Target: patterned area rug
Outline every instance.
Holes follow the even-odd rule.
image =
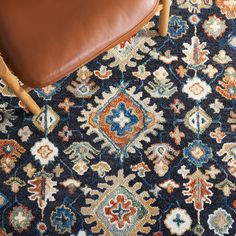
[[[43,89],[36,90],[32,94],[39,104],[44,107],[44,112],[37,118],[31,116],[5,86],[1,81],[0,90],[1,98],[0,107],[0,236],[41,236],[72,235],[76,236],[97,235],[151,235],[155,236],[182,235],[192,236],[235,235],[236,199],[235,191],[236,163],[236,75],[235,63],[236,37],[236,0],[228,0],[204,1],[177,0],[173,2],[168,37],[162,38],[157,36],[158,15],[136,35],[104,54],[58,83]]]

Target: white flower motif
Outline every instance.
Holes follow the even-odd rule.
[[[228,55],[227,55],[225,50],[220,50],[218,54],[217,54],[213,57],[213,61],[217,62],[219,64],[226,64],[233,61],[232,60]]]
[[[151,75],[151,72],[147,71],[145,65],[141,65],[139,66],[138,67],[138,71],[133,72],[132,74],[136,77],[142,80],[144,80],[149,76]]]
[[[215,67],[212,66],[214,65],[208,65],[207,68],[202,70],[202,71],[205,75],[206,73],[210,79],[213,79],[215,75],[218,71]]]
[[[155,185],[154,188],[155,189],[148,190],[156,197],[158,197],[159,192],[162,190],[159,186]]]
[[[47,165],[50,161],[54,161],[54,159],[57,155],[58,157],[58,149],[48,138],[44,138],[40,141],[36,142],[32,148],[31,149],[31,154],[34,155],[35,159],[40,161],[40,164],[43,165]]]
[[[172,51],[168,50],[163,54],[165,55],[160,55],[159,59],[165,63],[168,64],[170,64],[175,61],[178,61],[178,56],[172,55],[171,56],[171,52]]]
[[[84,194],[86,196],[93,190],[86,185],[85,186],[81,188],[81,190]]]
[[[179,236],[183,235],[186,231],[190,230],[191,228],[192,221],[189,215],[185,209],[177,208],[175,208],[171,210],[169,214],[167,214],[165,219],[164,222],[165,226],[170,230],[171,234],[175,234]]]
[[[225,234],[229,234],[229,229],[232,228],[233,222],[234,222],[231,215],[225,210],[221,208],[218,209],[213,212],[214,213],[209,215],[207,223],[208,223],[210,229],[213,230],[214,230],[215,235],[224,236]]]
[[[214,103],[212,103],[210,104],[210,108],[214,110],[214,113],[218,114],[219,112],[220,114],[221,109],[225,108],[224,107],[223,103],[218,100],[220,99],[215,99]]]
[[[222,37],[222,36],[225,32],[228,27],[227,26],[225,20],[223,20],[215,15],[213,15],[208,17],[208,20],[205,21],[202,27],[203,27],[204,30],[208,37],[214,37],[212,38],[217,39],[218,37]]]
[[[191,24],[196,25],[202,20],[197,16],[199,15],[194,14],[192,15],[188,18],[188,19]]]
[[[160,67],[152,74],[159,79],[166,79],[168,76],[169,75],[167,71],[164,67]]]
[[[187,82],[183,87],[183,92],[188,94],[189,98],[191,98],[195,100],[202,101],[200,100],[206,99],[207,95],[211,93],[212,91],[211,87],[204,81],[199,78],[195,76],[195,77],[192,78],[187,80]]]
[[[156,49],[153,49],[152,52],[151,50],[149,54],[153,59],[158,60],[160,55],[161,55],[161,53],[156,51]]]
[[[172,179],[168,179],[166,180],[161,183],[160,184],[159,186],[164,189],[166,189],[167,192],[171,194],[171,192],[172,194],[174,190],[180,187],[180,185],[173,180]]]
[[[212,179],[216,179],[216,176],[220,173],[222,172],[213,165],[208,169],[210,170],[206,170],[205,174],[206,172],[206,175],[209,175]]]
[[[186,178],[189,173],[190,173],[189,169],[188,168],[187,170],[185,165],[180,166],[182,167],[176,172],[179,174],[184,178]]]
[[[82,176],[83,175],[84,175],[89,168],[86,162],[82,160],[80,160],[73,166],[73,170],[77,172],[76,173]]]
[[[30,137],[33,133],[28,126],[26,126],[24,127],[20,129],[19,128],[18,135],[21,139],[22,142],[27,142]]]

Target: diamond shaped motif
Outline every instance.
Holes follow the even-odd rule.
[[[101,183],[97,186],[99,190],[91,190],[90,192],[91,198],[86,199],[86,206],[81,208],[81,213],[86,217],[85,222],[88,224],[93,224],[91,231],[93,233],[98,233],[102,230],[104,231],[104,235],[136,235],[140,232],[147,236],[150,231],[148,224],[153,226],[156,222],[156,217],[159,213],[159,209],[157,206],[153,206],[155,199],[151,198],[148,192],[141,190],[143,184],[137,181],[133,186],[130,182],[135,179],[135,175],[129,175],[125,177],[123,171],[119,170],[118,176],[106,176],[105,179],[106,183]]]
[[[212,121],[211,117],[200,107],[195,107],[187,113],[184,119],[184,123],[186,127],[187,127],[195,133],[199,133],[201,134],[211,125]]]
[[[48,107],[44,108],[39,116],[33,118],[33,123],[37,128],[43,132],[48,131],[46,132],[51,133],[57,125],[59,122],[60,118],[54,111],[50,106],[46,106]]]
[[[105,107],[99,114],[100,121],[99,124],[102,131],[110,138],[120,147],[123,147],[143,129],[144,123],[144,116],[143,112],[140,107],[139,107],[130,99],[123,93],[121,93]]]
[[[148,212],[146,208],[138,201],[132,193],[127,190],[124,186],[120,185],[102,201],[98,208],[96,212],[97,217],[102,220],[105,224],[110,232],[115,232],[118,230],[123,230],[129,234],[134,228],[136,223],[144,217]]]
[[[127,88],[125,83],[119,87],[110,87],[110,92],[104,92],[102,98],[96,97],[95,101],[97,105],[92,104],[88,104],[87,109],[82,110],[81,115],[77,118],[78,122],[82,122],[81,128],[88,128],[87,133],[88,135],[92,134],[96,134],[97,138],[93,139],[94,143],[103,141],[102,148],[109,147],[109,153],[117,153],[122,158],[128,154],[126,153],[135,153],[136,151],[135,147],[142,148],[142,144],[141,141],[149,142],[150,138],[146,136],[151,133],[155,135],[157,134],[157,130],[162,130],[165,119],[163,116],[163,111],[157,111],[157,107],[156,104],[150,106],[150,98],[142,99],[143,93],[136,93],[135,87]]]

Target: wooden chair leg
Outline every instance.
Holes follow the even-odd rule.
[[[167,35],[168,31],[169,18],[170,14],[170,0],[162,0],[162,3],[163,7],[161,11],[160,12],[159,29],[159,35],[163,37]]]
[[[26,85],[22,85],[22,88],[28,93],[34,89]]]
[[[29,110],[31,112],[35,115],[39,115],[41,113],[41,109],[40,108],[33,99],[28,93],[19,83],[16,77],[10,71],[4,61],[2,57],[0,55],[0,76],[6,84],[6,85],[10,87],[15,94],[24,104]]]

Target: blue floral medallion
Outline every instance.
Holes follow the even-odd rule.
[[[126,132],[132,132],[132,127],[138,123],[138,118],[136,115],[132,114],[133,112],[133,110],[131,109],[127,109],[125,104],[123,103],[119,103],[116,109],[112,109],[112,114],[107,116],[106,122],[111,125],[111,130],[117,132],[117,135],[121,136],[125,136]]]
[[[193,163],[196,167],[202,167],[203,164],[208,162],[209,159],[213,157],[212,149],[206,144],[205,144],[200,140],[194,140],[193,142],[188,145],[188,147],[184,148],[183,154],[186,159],[187,157],[189,161]]]

